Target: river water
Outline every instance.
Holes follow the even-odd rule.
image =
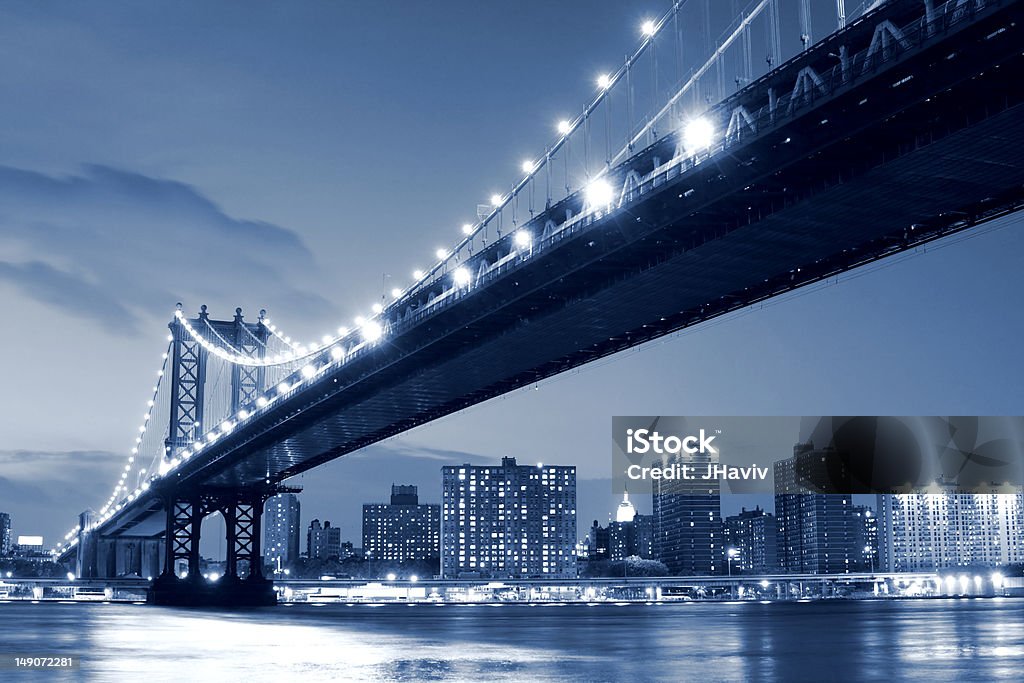
[[[242,611],[173,609],[127,604],[0,603],[0,654],[81,657],[78,670],[39,672],[0,670],[0,680],[171,681],[496,681],[965,681],[1024,680],[1024,599],[953,599],[949,600],[843,601],[788,603],[498,605],[297,605]]]

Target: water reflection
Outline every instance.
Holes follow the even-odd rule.
[[[531,606],[409,605],[357,606],[309,605],[238,612],[160,608],[130,605],[0,604],[0,652],[83,656],[83,667],[72,679],[101,681],[206,679],[260,681],[308,680],[387,681],[645,681],[1014,680],[1024,668],[1024,603],[1014,600],[923,600],[919,601],[644,605],[564,605],[532,610]],[[37,674],[2,672],[2,680],[41,680]]]

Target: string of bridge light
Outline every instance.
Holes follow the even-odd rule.
[[[640,26],[641,44],[631,57],[613,73],[601,73],[596,80],[599,95],[576,118],[558,121],[556,129],[560,137],[540,160],[524,160],[520,166],[525,176],[508,194],[495,193],[490,197],[491,212],[476,223],[462,224],[463,240],[452,249],[438,248],[435,253],[437,261],[426,271],[417,269],[412,272],[413,284],[404,289],[396,287],[390,291],[393,303],[421,285],[439,271],[444,271],[450,260],[503,210],[551,159],[554,154],[593,112],[632,64],[654,40],[664,26],[679,9],[685,0],[677,0],[669,11],[658,20],[646,19]],[[234,364],[248,366],[276,366],[296,364],[337,345],[332,351],[338,361],[345,354],[351,332],[347,327],[338,327],[337,334],[322,335],[320,343],[299,344],[268,319],[261,320],[271,333],[289,347],[289,351],[272,355],[254,356],[241,353],[223,338],[224,346],[216,344],[195,329],[179,310],[175,315],[193,339],[217,357]],[[692,120],[685,128],[682,137],[686,150],[698,150],[710,147],[715,136],[714,126],[704,118]],[[592,208],[608,207],[613,203],[616,195],[615,188],[604,178],[605,168],[584,188],[585,203]],[[372,343],[384,336],[384,327],[377,319],[387,307],[381,303],[373,303],[370,317],[357,316],[354,321],[365,342]],[[453,269],[451,276],[454,286],[465,287],[472,282],[472,274],[464,265]],[[513,242],[518,249],[532,245],[533,237],[525,228],[514,231]],[[211,326],[214,335],[219,336]]]
[[[435,253],[437,260],[427,271],[417,269],[412,272],[414,283],[405,289],[393,288],[390,295],[396,301],[446,267],[449,261],[499,214],[540,171],[601,102],[630,66],[653,41],[657,34],[685,0],[677,0],[670,11],[659,20],[645,20],[641,25],[642,43],[633,56],[613,73],[601,73],[596,80],[599,94],[575,119],[562,119],[555,125],[559,138],[540,160],[524,160],[520,166],[525,176],[508,194],[494,193],[491,197],[491,213],[476,222],[462,224],[463,239],[452,249],[438,248]],[[264,327],[292,350],[272,356],[251,356],[240,353],[228,343],[230,350],[213,343],[194,328],[179,308],[174,315],[191,338],[217,357],[234,364],[250,366],[281,366],[300,362],[328,349],[334,362],[344,362],[351,332],[346,326],[339,327],[336,335],[323,335],[320,344],[312,343],[307,346],[297,343],[269,320],[262,320]],[[152,479],[159,478],[202,450],[205,443],[211,443],[237,426],[232,418],[228,418],[174,457],[160,473],[151,475]],[[691,120],[682,130],[682,140],[686,150],[697,151],[711,147],[716,136],[714,125],[702,117]],[[147,409],[129,460],[110,498],[99,513],[101,523],[123,507],[125,502],[117,503],[117,493],[128,490],[125,483],[152,415]],[[585,203],[592,209],[610,206],[616,197],[615,189],[604,177],[607,169],[603,169],[583,189]],[[354,321],[364,343],[374,343],[384,335],[384,327],[377,319],[386,309],[382,303],[373,303],[371,317],[356,316]],[[285,380],[275,387],[276,392],[267,392],[256,399],[256,408],[263,408],[295,387]],[[472,282],[472,275],[466,266],[458,266],[451,273],[455,287],[466,287]],[[518,229],[512,235],[513,244],[520,249],[532,246],[533,237],[528,230]],[[329,365],[306,364],[299,372],[305,379],[310,380]],[[150,486],[148,479],[122,499],[130,502]],[[233,417],[241,422],[252,416],[252,412],[244,408]],[[78,540],[74,536],[81,528],[75,527],[64,538],[73,544]],[[160,384],[158,380],[148,407],[153,407]],[[159,378],[163,377],[169,355],[165,352]]]
[[[128,494],[128,486],[125,484],[139,454],[143,438],[149,428],[152,414],[166,370],[173,341],[173,335],[167,335],[168,350],[162,354],[162,361],[161,366],[157,373],[157,379],[153,387],[151,396],[147,403],[147,409],[143,416],[143,420],[135,437],[135,443],[131,448],[127,463],[110,497],[99,512],[100,518],[109,517],[112,509],[118,501],[118,494],[124,491],[125,495],[121,496],[121,500],[127,498],[134,499],[134,493]],[[145,475],[146,468],[140,468],[139,475]]]
[[[346,327],[339,328],[337,336],[324,335],[322,344],[311,343],[308,347],[294,342],[282,333],[276,325],[265,319],[261,322],[274,335],[290,346],[293,350],[271,356],[253,356],[241,353],[219,334],[207,323],[210,331],[224,343],[228,348],[216,344],[194,327],[179,308],[175,313],[175,318],[192,339],[218,358],[234,364],[253,367],[264,366],[277,366],[293,364],[309,358],[342,340],[350,334]],[[369,341],[374,341],[382,335],[384,329],[375,321],[367,321],[358,317],[356,322],[361,322],[364,335]]]
[[[192,338],[212,354],[228,362],[249,367],[290,365],[305,360],[333,346],[347,341],[351,332],[346,326],[339,327],[336,335],[322,335],[320,343],[313,342],[306,346],[296,342],[268,319],[261,320],[267,329],[292,350],[271,356],[253,356],[241,353],[222,337],[225,346],[216,344],[194,328],[179,309],[175,315]],[[395,287],[390,291],[393,300],[399,300],[403,295],[417,287],[446,266],[451,257],[458,254],[462,247],[491,222],[550,159],[553,152],[564,143],[599,101],[600,97],[585,112],[572,121],[566,120],[559,122],[557,129],[562,138],[546,155],[543,161],[523,160],[521,167],[526,176],[512,193],[504,194],[496,193],[491,196],[492,210],[489,215],[476,223],[463,223],[462,230],[465,237],[454,249],[438,248],[435,253],[437,261],[426,271],[417,269],[412,272],[414,283],[405,289]],[[370,307],[373,313],[370,317],[356,316],[354,321],[364,340],[369,343],[377,341],[384,333],[384,328],[376,318],[386,310],[382,303],[375,303]],[[599,176],[585,189],[589,205],[598,206],[611,204],[615,190]],[[466,266],[458,266],[452,272],[453,283],[458,287],[464,287],[471,283],[472,275]],[[533,237],[525,228],[514,231],[512,240],[518,249],[532,245]],[[669,15],[659,21],[645,21],[641,29],[646,42],[653,38]],[[597,78],[598,87],[603,91],[610,89],[619,78],[621,70],[612,75],[603,74]],[[332,349],[334,355],[345,355],[343,343],[339,351]],[[210,326],[211,333],[219,337],[215,330]]]
[[[167,335],[168,348],[162,355],[160,368],[157,373],[157,379],[153,387],[151,397],[146,404],[146,410],[127,459],[127,462],[109,498],[98,513],[97,525],[110,518],[115,511],[123,508],[123,503],[115,505],[118,501],[118,494],[122,491],[127,492],[126,480],[134,468],[143,438],[149,427],[161,384],[166,372],[174,336]],[[77,543],[76,535],[81,529],[81,525],[77,525],[65,534],[63,544],[59,543],[53,550],[58,553],[63,552]],[[149,488],[148,480],[140,483],[133,492],[120,499],[134,500],[137,495]],[[138,477],[146,474],[147,468],[139,468]]]
[[[437,261],[428,271],[414,270],[412,274],[414,283],[404,290],[397,288],[391,290],[392,299],[398,300],[406,293],[419,287],[436,273],[445,269],[450,259],[479,234],[535,177],[602,101],[623,75],[649,46],[668,21],[677,13],[685,0],[677,0],[669,11],[658,20],[648,19],[642,22],[640,28],[642,39],[641,45],[627,61],[614,72],[600,74],[596,80],[599,95],[574,119],[561,119],[555,127],[560,137],[539,160],[527,159],[520,164],[525,177],[507,194],[495,193],[490,196],[491,212],[476,223],[466,223],[462,225],[463,240],[453,249],[438,248],[435,253]],[[692,153],[711,147],[717,134],[712,123],[703,117],[691,119],[682,129],[683,148]],[[616,190],[604,177],[608,169],[602,169],[583,189],[584,204],[592,210],[612,206],[616,197]],[[452,273],[453,283],[458,287],[464,287],[471,283],[472,275],[466,267],[458,266]],[[533,237],[525,228],[514,231],[513,242],[518,249],[532,245]],[[373,309],[376,314],[382,313],[384,306],[375,303]]]

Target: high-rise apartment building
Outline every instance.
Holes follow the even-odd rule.
[[[11,528],[10,515],[4,512],[0,512],[0,557],[6,557],[10,555],[11,551]]]
[[[289,493],[284,493],[269,498],[265,504],[262,524],[263,528],[263,550],[265,563],[283,567],[292,563],[298,559],[300,551],[300,505],[297,495]]]
[[[881,495],[879,519],[883,541],[880,554],[885,567],[894,571],[930,571],[954,567],[980,566],[991,567],[1024,562],[1024,490],[1013,493],[962,493],[953,484],[939,483],[928,493],[891,494]]]
[[[313,519],[307,531],[307,556],[311,559],[338,559],[341,554],[341,532],[340,527],[332,527],[330,521],[325,521],[322,526],[318,519]]]
[[[568,578],[577,576],[574,550],[576,535],[576,467],[541,464],[535,466],[517,465],[515,458],[505,457],[500,466],[463,465],[443,467],[443,498],[441,516],[442,572],[447,579],[469,574],[490,577],[551,577]]]
[[[629,499],[626,493],[616,512],[616,519],[608,525],[608,546],[610,559],[619,560],[634,556],[646,559],[654,559],[654,531],[653,516],[638,514]]]
[[[863,547],[857,550],[856,520],[853,514],[852,496],[848,494],[816,493],[810,491],[806,482],[825,482],[836,465],[835,452],[828,449],[816,450],[812,443],[799,443],[794,448],[794,457],[775,463],[774,474],[778,553],[781,568],[788,573],[821,574],[846,573],[859,570],[864,556]]]
[[[880,557],[878,513],[866,505],[854,505],[851,511],[852,531],[853,537],[851,543],[853,550],[853,556],[851,560],[851,571],[881,571]]]
[[[394,561],[438,559],[440,555],[440,506],[436,504],[419,504],[417,487],[392,485],[390,504],[364,504],[362,519],[362,541],[364,554],[367,558]]]
[[[739,514],[725,518],[724,533],[726,552],[733,551],[732,572],[744,574],[766,574],[779,572],[777,549],[777,528],[775,516],[757,507],[753,510],[742,509]]]
[[[654,481],[653,514],[655,555],[673,575],[711,575],[724,572],[724,549],[720,501],[720,486],[718,478],[709,480],[659,479]],[[676,464],[694,465],[697,472],[705,470],[707,465],[718,461],[711,453],[681,454],[674,456]]]

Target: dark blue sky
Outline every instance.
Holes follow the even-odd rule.
[[[313,339],[366,310],[380,295],[383,272],[401,279],[459,237],[458,229],[493,192],[509,188],[523,158],[534,157],[553,139],[555,121],[575,114],[594,92],[593,77],[614,68],[637,44],[639,23],[668,9],[666,2],[560,1],[544,2],[68,3],[6,2],[0,9],[0,292],[6,330],[0,367],[0,509],[10,508],[18,532],[56,536],[81,508],[101,505],[124,462],[148,396],[175,301],[226,316],[239,304],[253,314],[262,306],[294,334]],[[304,516],[339,519],[346,539],[358,535],[357,505],[385,498],[392,478],[418,484],[436,501],[441,464],[514,455],[528,462],[576,463],[585,481],[608,477],[610,416],[620,414],[1017,414],[1022,410],[1020,342],[1024,329],[1021,219],[1011,218],[967,240],[960,239],[655,343],[464,412],[305,475]],[[613,509],[600,484],[581,484],[580,525]],[[699,52],[702,32],[695,21],[685,24],[688,56]],[[816,23],[828,26],[835,3],[815,0]]]

